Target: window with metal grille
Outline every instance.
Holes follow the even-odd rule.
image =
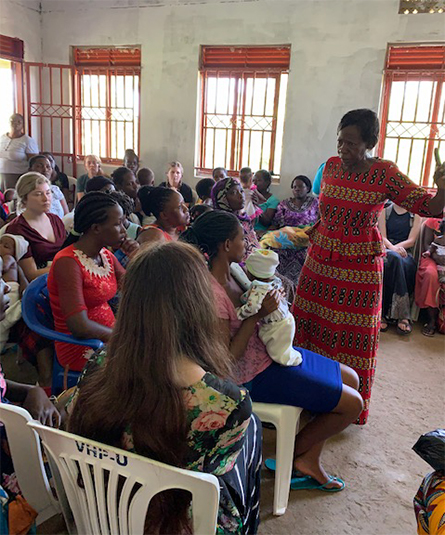
[[[96,154],[105,162],[114,163],[121,162],[126,149],[131,147],[139,154],[140,111],[140,74],[141,56],[139,48],[112,48],[108,49],[96,48],[74,48],[74,60],[76,71],[76,126],[77,146],[80,147],[81,155]]]
[[[201,50],[200,75],[201,85],[200,120],[199,140],[197,144],[196,167],[198,174],[208,174],[216,167],[224,167],[230,172],[237,172],[240,168],[248,166],[255,170],[263,168],[270,170],[276,175],[280,175],[280,170],[286,93],[290,58],[290,46],[270,47],[213,47],[203,46]]]
[[[421,185],[432,187],[435,166],[434,159],[434,149],[438,147],[443,161],[445,157],[445,44],[438,45],[416,45],[409,46],[389,45],[387,53],[381,111],[381,136],[378,148],[378,155],[386,159],[396,162],[400,169],[414,181]]]

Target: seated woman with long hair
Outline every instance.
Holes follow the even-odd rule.
[[[297,472],[291,483],[292,489],[316,489],[329,492],[341,491],[346,485],[340,478],[330,476],[322,466],[320,458],[325,440],[343,430],[357,418],[363,408],[363,402],[357,391],[359,384],[357,374],[350,368],[308,350],[298,348],[303,358],[302,363],[297,366],[282,366],[272,361],[258,335],[258,323],[267,315],[278,309],[279,299],[273,292],[266,295],[260,312],[242,321],[238,319],[236,310],[241,304],[241,296],[251,284],[244,272],[237,266],[244,258],[245,248],[243,229],[235,215],[220,210],[202,214],[180,238],[195,244],[208,259],[218,316],[220,320],[219,332],[226,345],[226,350],[235,361],[235,381],[248,387],[252,400],[259,402],[280,404],[301,407],[315,413],[314,417],[298,435],[294,451],[294,468]],[[266,466],[274,470],[274,460],[266,460]]]
[[[170,242],[153,245],[137,255],[130,264],[125,277],[117,320],[108,347],[106,358],[99,359],[95,367],[90,360],[74,398],[75,403],[68,422],[69,431],[103,443],[122,448],[171,465],[218,476],[221,490],[217,533],[256,533],[259,516],[259,472],[261,461],[261,446],[260,427],[252,413],[251,401],[246,389],[237,387],[229,378],[231,374],[231,361],[226,348],[221,340],[209,273],[203,258],[195,248],[187,244]],[[151,506],[146,521],[145,533],[190,533],[189,497],[181,491],[169,491],[159,496]]]

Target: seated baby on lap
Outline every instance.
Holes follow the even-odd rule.
[[[237,318],[243,320],[258,313],[267,294],[273,290],[281,290],[282,282],[275,274],[279,261],[279,257],[274,251],[262,249],[255,249],[246,261],[247,275],[252,282],[249,290],[241,296],[242,306],[237,309]],[[289,310],[288,304],[284,297],[280,298],[278,309],[262,319],[259,328],[259,337],[265,345],[269,356],[276,362],[285,366],[298,366],[302,361],[302,355],[292,346],[295,333],[295,321]]]

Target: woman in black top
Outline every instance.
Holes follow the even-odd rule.
[[[183,174],[183,167],[181,163],[177,161],[169,162],[169,166],[167,172],[167,181],[160,184],[160,186],[176,189],[182,196],[185,203],[188,208],[193,202],[193,196],[192,189],[186,184],[182,182]]]

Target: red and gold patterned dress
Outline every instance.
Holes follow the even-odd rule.
[[[309,232],[311,245],[300,277],[296,296],[292,309],[296,322],[296,345],[313,351],[349,366],[358,373],[360,380],[359,390],[364,400],[364,409],[356,423],[365,424],[368,417],[371,389],[374,377],[379,336],[384,247],[377,225],[378,218],[388,198],[409,211],[424,216],[429,216],[428,203],[431,196],[424,189],[417,186],[401,173],[394,163],[377,159],[368,172],[357,174],[343,170],[340,157],[333,157],[327,161],[324,171],[319,201],[320,219]]]

